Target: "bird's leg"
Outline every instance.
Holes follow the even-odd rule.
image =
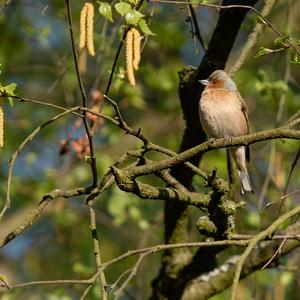
[[[217,139],[212,137],[208,139],[207,142],[211,145],[215,143]]]
[[[226,137],[227,140],[231,145],[233,137],[232,136],[228,136],[229,137]]]

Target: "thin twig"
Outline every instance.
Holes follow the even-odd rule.
[[[206,48],[201,34],[200,29],[197,18],[197,16],[193,7],[193,5],[189,4],[188,6],[190,11],[193,24],[194,32],[193,32],[197,38],[200,44],[203,49],[204,53],[206,52]]]
[[[117,118],[119,122],[119,127],[125,131],[127,133],[136,137],[142,141],[143,141],[144,144],[148,144],[149,142],[149,140],[142,134],[140,129],[138,130],[134,130],[129,126],[128,125],[123,118],[120,112],[119,107],[116,102],[105,94],[104,97],[113,107],[117,116]]]
[[[92,189],[92,187],[82,188],[77,188],[73,190],[63,191],[56,189],[46,195],[44,195],[37,208],[33,210],[23,222],[19,226],[0,241],[0,248],[1,248],[11,241],[16,237],[23,233],[26,229],[33,225],[36,220],[41,216],[41,213],[50,202],[50,201],[54,200],[58,198],[65,198],[65,199],[81,195],[91,195],[92,200],[93,199],[108,188],[114,182],[114,178],[109,171],[104,177],[97,188]],[[122,157],[113,165],[118,166],[129,157],[126,153],[125,155],[120,156]]]
[[[167,155],[172,157],[178,155],[178,153],[163,147],[155,144],[151,142],[152,143],[148,142],[150,143],[146,145],[146,149],[156,151]],[[198,175],[204,179],[207,180],[209,176],[205,171],[197,167],[191,163],[189,162],[184,162],[184,165],[189,168]]]
[[[278,248],[275,252],[273,256],[267,261],[261,269],[262,270],[264,270],[274,259],[277,255],[279,253],[280,253],[283,246],[287,239],[283,239],[283,240],[280,244]]]
[[[131,271],[129,275],[118,290],[114,292],[115,298],[116,300],[120,299],[119,298],[122,294],[125,289],[131,280],[136,274],[139,266],[146,255],[152,253],[150,252],[142,253],[139,257],[137,261]]]
[[[58,282],[58,284],[87,284],[88,286],[83,294],[80,299],[84,299],[92,286],[95,282],[98,277],[105,269],[114,264],[121,261],[133,256],[138,255],[147,255],[152,254],[168,249],[182,248],[189,247],[195,248],[200,247],[212,247],[224,245],[229,246],[229,245],[242,246],[246,246],[249,244],[249,240],[223,240],[219,241],[198,242],[190,243],[165,244],[133,250],[130,250],[123,254],[109,261],[102,263],[102,265],[96,273],[91,277],[87,279],[77,280],[56,280],[40,281],[36,281],[18,284],[11,286],[11,288],[20,288],[32,286],[37,285],[51,285],[56,283],[54,282]],[[2,247],[2,243],[0,241],[0,247]],[[46,200],[43,202],[41,203],[46,203]]]
[[[15,238],[21,234],[28,228],[33,225],[36,221],[41,215],[42,212],[51,201],[56,199],[59,198],[65,198],[65,199],[81,195],[85,195],[90,193],[91,192],[91,188],[75,188],[77,189],[67,191],[55,190],[48,194],[44,196],[39,204],[36,209],[34,209],[20,225],[10,233],[1,240],[0,241],[0,248],[1,248],[10,242]]]
[[[110,285],[110,289],[113,289],[111,290],[115,289],[116,285],[117,287],[119,283],[122,279],[124,277],[130,272],[131,272],[133,268],[131,268],[126,270],[117,278],[117,279],[114,283]]]
[[[293,191],[283,195],[282,197],[281,195],[281,199],[284,199],[288,197],[299,193],[300,191],[300,189],[296,189],[298,190]]]
[[[185,1],[165,0],[149,0],[150,3],[159,3],[180,4],[192,4],[194,5],[208,7],[220,10],[227,9],[239,8],[251,10],[258,14],[269,28],[280,37],[286,37],[276,29],[274,25],[267,20],[257,9],[251,6],[245,5],[229,5],[225,6],[212,4],[202,3],[194,3],[189,1]],[[291,40],[286,41],[293,49],[299,56],[300,54],[300,53],[296,46],[293,44]]]
[[[47,285],[59,285],[78,284],[82,284],[84,285],[89,284],[87,285],[91,284],[91,279],[84,279],[80,280],[76,279],[70,279],[66,280],[52,280],[38,281],[34,281],[12,285],[10,289],[23,288],[34,286]]]
[[[244,46],[239,57],[231,68],[229,73],[232,74],[236,73],[240,68],[242,64],[243,64],[249,53],[255,44],[258,37],[263,28],[263,24],[259,23],[257,23],[254,28],[252,32],[249,35],[247,41]],[[274,6],[275,0],[266,0],[263,9],[262,7],[261,15],[265,18],[270,12],[273,6]]]
[[[78,63],[77,53],[75,48],[75,44],[74,40],[73,31],[72,16],[71,12],[70,1],[66,0],[66,5],[68,16],[69,29],[73,55],[76,72],[78,83],[80,90],[82,98],[82,106],[87,109],[87,98],[83,85],[79,70]],[[97,172],[96,159],[94,151],[93,138],[91,131],[89,127],[87,119],[86,112],[83,113],[84,117],[83,122],[88,139],[91,159],[89,164],[90,164],[91,169],[93,178],[92,182],[92,186],[95,187],[97,183],[97,176],[98,176]]]
[[[116,66],[122,49],[124,42],[126,38],[127,33],[129,29],[130,28],[126,28],[126,29],[124,32],[121,42],[120,42],[117,50],[115,56],[111,70],[107,85],[105,89],[105,95],[107,95],[108,96],[113,78],[115,71]],[[136,8],[134,9],[138,10],[142,5],[144,1],[145,0],[140,0]]]
[[[236,295],[238,283],[240,278],[241,272],[245,261],[255,246],[262,240],[268,236],[269,236],[283,223],[296,214],[300,212],[300,206],[297,206],[297,207],[291,210],[285,214],[281,216],[275,221],[266,229],[262,231],[259,233],[249,241],[249,244],[243,253],[240,257],[237,263],[234,277],[231,295],[231,300],[235,300],[236,299]]]
[[[98,272],[101,289],[102,298],[103,300],[107,300],[108,298],[106,287],[107,286],[106,279],[104,272],[105,271],[101,271],[102,263],[100,248],[99,242],[96,225],[96,216],[95,212],[93,208],[93,201],[91,198],[87,203],[89,211],[90,219],[90,227],[92,235],[93,243],[93,248],[96,261],[97,272]]]
[[[6,194],[6,198],[5,205],[1,211],[0,216],[0,221],[6,211],[10,206],[11,201],[10,198],[11,183],[14,165],[17,158],[19,154],[28,143],[32,141],[35,136],[45,127],[57,120],[67,115],[80,110],[80,107],[76,107],[69,109],[64,111],[64,112],[57,115],[45,122],[39,126],[29,135],[27,137],[19,146],[12,156],[11,157],[9,161],[9,166],[7,183]]]
[[[300,240],[300,235],[282,234],[284,235],[276,234],[278,235],[273,235],[265,238],[266,241],[273,240],[286,240],[293,239]],[[232,239],[237,240],[244,240],[251,239],[255,237],[255,235],[245,234],[235,234],[229,237]]]
[[[15,99],[22,103],[23,102],[27,103],[38,104],[44,106],[55,108],[64,111],[69,111],[69,110],[74,108],[75,107],[70,108],[67,108],[53,104],[49,102],[44,102],[36,100],[25,98],[24,97],[7,95],[8,96],[2,95],[2,97],[10,97]],[[99,112],[94,111],[88,108],[77,106],[76,107],[77,107],[79,111],[85,112],[105,119],[113,124],[117,126],[119,126],[119,121],[109,116]],[[75,112],[70,112],[74,115],[78,117],[83,118],[83,115]]]
[[[154,254],[154,253],[170,249],[182,248],[186,247],[187,248],[210,247],[223,246],[229,246],[233,245],[238,246],[247,246],[249,242],[249,240],[221,240],[219,241],[196,242],[181,243],[169,244],[165,244],[157,245],[140,249],[130,250],[123,254],[109,261],[103,263],[102,268],[105,269],[111,265],[135,255],[141,254],[143,253]]]
[[[84,291],[80,298],[80,300],[84,300],[87,296],[89,292],[93,285],[94,284],[90,284]]]
[[[269,184],[271,180],[271,176],[273,172],[275,155],[276,153],[276,146],[275,141],[271,141],[271,146],[270,144],[271,149],[270,150],[268,162],[268,166],[267,173],[264,180],[258,200],[258,210],[260,214],[262,211],[263,205],[263,201],[265,197],[268,190]]]
[[[127,27],[124,32],[122,38],[121,42],[120,42],[115,55],[112,66],[107,84],[105,89],[105,93],[104,94],[108,96],[111,86],[115,71],[118,61],[122,48],[128,32],[130,28],[128,27]],[[144,1],[145,0],[140,0],[137,5],[135,9],[138,10],[139,10],[142,5]],[[100,104],[97,112],[101,112],[104,104],[104,102],[100,103]],[[97,119],[93,126],[92,131],[93,133],[97,125]]]
[[[152,254],[169,249],[182,248],[194,248],[205,247],[228,246],[238,246],[245,247],[251,243],[251,242],[256,236],[240,234],[242,235],[233,235],[232,238],[234,239],[228,240],[201,242],[178,243],[174,244],[165,244],[157,245],[140,249],[130,250],[123,254],[109,261],[103,263],[100,269],[91,277],[87,279],[77,280],[58,280],[59,284],[85,284],[89,285],[88,290],[92,286],[99,275],[101,273],[107,268],[112,265],[133,256],[143,254],[147,255]],[[299,239],[300,237],[299,235],[279,235],[269,236],[268,234],[260,240],[280,240],[295,239]],[[48,284],[54,284],[57,280],[52,281],[43,281],[31,282],[23,283],[11,286],[11,288],[19,288],[28,286]],[[125,273],[129,273],[128,269]],[[0,245],[1,248],[1,242]]]
[[[119,122],[118,126],[127,133],[136,137],[140,139],[144,144],[145,149],[150,150],[151,150],[163,153],[169,156],[175,156],[178,154],[177,153],[173,151],[150,142],[150,140],[142,134],[140,130],[135,130],[130,127],[124,120],[118,107],[117,103],[112,99],[106,95],[104,95],[104,96],[114,108]],[[198,175],[207,180],[208,176],[203,170],[202,170],[189,162],[185,162],[185,165],[191,169]]]
[[[70,110],[67,108],[60,106],[54,104],[50,102],[46,102],[30,99],[18,96],[6,95],[8,96],[3,96],[1,97],[6,97],[13,98],[16,100],[17,100],[22,103],[23,102],[27,103],[36,104],[44,106],[50,107],[64,111]],[[77,112],[73,112],[71,113],[77,116],[82,118],[83,117],[82,114],[76,113]]]
[[[174,177],[166,170],[161,170],[163,171],[158,172],[158,174],[157,174],[165,183],[174,188],[180,191],[187,193],[191,192]]]
[[[13,1],[11,0],[7,0],[5,3],[0,6],[0,12],[1,12]]]
[[[276,118],[277,124],[281,121],[283,113],[283,111],[287,96],[287,92],[282,92],[280,97],[279,106]],[[300,155],[299,148],[296,155],[296,156],[291,166],[291,170],[290,170],[288,178],[284,188],[283,195],[287,194],[287,193],[294,169],[296,165]],[[284,80],[286,84],[288,83],[291,73],[290,53],[288,52],[287,51],[286,55]],[[288,7],[288,24],[291,25],[292,20],[291,16],[292,16],[290,9],[291,2],[289,0]],[[280,215],[284,201],[285,198],[281,197],[280,203],[277,214],[277,218]]]
[[[119,122],[109,116],[91,110],[87,108],[77,106],[72,108],[68,109],[48,103],[44,103],[36,100],[32,100],[16,96],[15,98],[22,102],[26,102],[39,104],[59,109],[64,111],[63,113],[59,114],[47,121],[42,124],[38,127],[20,144],[18,148],[15,152],[11,157],[9,161],[9,166],[7,184],[6,197],[6,201],[4,206],[0,213],[0,220],[10,206],[11,201],[10,198],[11,183],[14,165],[17,158],[20,153],[28,143],[32,141],[35,137],[42,129],[50,124],[55,121],[68,114],[73,114],[81,118],[83,118],[81,114],[76,113],[76,111],[81,111],[92,114],[105,119],[118,126],[119,126]]]

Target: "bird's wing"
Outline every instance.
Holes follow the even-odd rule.
[[[249,125],[248,112],[248,108],[246,103],[240,94],[241,93],[238,93],[239,101],[240,99],[241,109],[244,115],[247,125],[247,134],[249,134]]]
[[[241,105],[241,109],[245,118],[247,125],[247,134],[249,134],[249,125],[248,112],[248,108],[246,103],[240,94],[239,92],[238,95]],[[246,160],[249,164],[250,161],[250,145],[246,146]]]

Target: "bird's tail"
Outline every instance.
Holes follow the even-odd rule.
[[[250,178],[246,169],[242,170],[238,170],[238,172],[241,182],[241,194],[243,194],[247,192],[249,192],[253,193],[253,191],[251,183]]]

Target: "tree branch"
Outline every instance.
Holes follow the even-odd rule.
[[[278,227],[280,225],[287,220],[296,214],[300,212],[300,206],[298,206],[281,216],[272,223],[268,228],[263,231],[262,231],[255,236],[251,239],[249,244],[239,259],[238,259],[234,277],[233,282],[231,297],[231,300],[235,300],[236,296],[237,288],[241,273],[244,264],[247,258],[250,254],[253,249],[258,243],[260,241],[266,237],[271,235]]]
[[[62,191],[57,189],[48,194],[44,196],[43,197],[37,208],[33,210],[21,224],[14,230],[1,240],[0,241],[0,248],[1,248],[10,242],[15,238],[21,234],[28,228],[34,224],[40,217],[42,212],[51,201],[60,198],[69,198],[77,196],[89,194],[91,192],[91,188],[89,187],[87,188],[77,188],[73,190],[66,191]]]
[[[227,262],[211,272],[198,277],[188,284],[184,292],[182,300],[205,300],[221,292],[230,286],[234,277],[236,266],[239,256],[232,257]],[[261,242],[252,250],[251,253],[245,261],[241,273],[241,279],[260,269],[268,261],[272,258],[280,245],[282,240],[276,240]],[[278,257],[283,257],[295,249],[300,246],[300,240],[290,240],[285,242]],[[299,233],[300,228],[300,224],[299,222],[294,225],[292,225],[286,230],[286,235],[293,235]],[[272,262],[272,268],[280,263],[278,259]]]

